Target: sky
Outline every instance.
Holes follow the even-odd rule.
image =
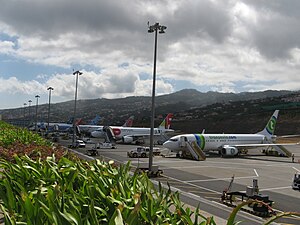
[[[36,104],[36,95],[40,95],[39,104],[46,104],[49,100],[48,87],[53,87],[51,94],[51,103],[74,100],[76,79],[72,72],[79,70],[83,73],[78,79],[78,99],[119,98],[130,96],[151,96],[152,91],[154,52],[154,33],[148,33],[148,20],[150,25],[158,23],[167,27],[164,34],[157,35],[156,95],[168,94],[187,88],[192,88],[202,92],[212,91],[237,93],[270,90],[300,90],[300,78],[298,74],[300,65],[300,1],[294,0],[136,0],[0,0],[0,109],[17,108],[28,105],[31,99],[32,105]]]

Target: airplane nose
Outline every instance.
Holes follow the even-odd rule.
[[[92,137],[95,137],[95,131],[92,131],[91,134]]]
[[[169,141],[167,141],[163,143],[163,147],[170,149],[173,147],[171,142]]]
[[[92,132],[91,131],[91,136],[96,138],[100,136],[99,133],[99,131],[97,130]]]

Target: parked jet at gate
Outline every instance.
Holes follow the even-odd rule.
[[[268,122],[265,128],[261,131],[255,134],[207,134],[203,132],[202,134],[184,134],[175,136],[164,142],[163,146],[178,154],[184,149],[186,143],[196,143],[196,147],[201,151],[205,152],[212,151],[218,151],[223,156],[235,156],[239,154],[241,149],[245,149],[253,147],[261,147],[274,146],[279,153],[288,156],[292,155],[282,146],[287,144],[276,144],[272,142],[275,140],[274,132],[279,110],[276,110]]]
[[[96,123],[88,125],[80,125],[78,126],[81,133],[82,132],[91,135],[91,133],[97,130],[102,131],[102,133],[97,137],[105,137],[105,131],[104,133],[103,129],[108,126],[99,125],[95,125],[98,121]],[[134,116],[130,116],[125,122],[122,126],[123,127],[131,127],[133,123]],[[91,121],[93,121],[95,122],[96,117],[95,119]],[[99,119],[100,121],[100,116]]]
[[[110,126],[109,127],[111,131],[112,131],[113,135],[116,140],[122,140],[123,143],[131,143],[137,141],[137,140],[146,136],[150,136],[150,132],[151,128],[131,127]],[[170,125],[173,115],[174,114],[168,114],[167,116],[162,122],[159,126],[159,127],[154,129],[154,135],[162,135],[167,132],[172,132],[175,130],[170,129]],[[92,131],[92,136],[95,137],[102,137],[105,135],[106,131],[103,130],[105,129],[99,129],[93,132]]]
[[[78,125],[80,132],[89,134],[93,131],[98,129],[99,127],[103,127],[96,124],[101,120],[101,117],[98,115],[97,114],[95,118],[91,120],[89,124],[80,124]]]
[[[47,122],[38,122],[36,128],[38,129],[36,130],[41,130],[51,132],[55,131],[62,132],[68,132],[73,126],[73,117],[71,117],[67,122],[63,123],[49,123],[49,128]],[[35,128],[35,124],[32,124],[30,128],[29,126],[29,130],[34,130]],[[80,123],[81,119],[82,118],[78,119],[77,119],[75,123],[76,125]]]

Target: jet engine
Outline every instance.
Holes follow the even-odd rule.
[[[122,142],[125,143],[127,143],[128,144],[133,142],[134,140],[132,136],[123,136],[122,138]]]
[[[238,155],[239,152],[237,148],[235,147],[228,146],[224,146],[221,151],[221,155],[222,157],[226,156],[224,157],[229,156],[234,156]]]

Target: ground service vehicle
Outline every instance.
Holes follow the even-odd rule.
[[[296,190],[296,189],[300,190],[300,173],[296,173],[294,176],[292,187],[292,188]]]
[[[149,157],[149,153],[150,149],[149,147],[138,147],[136,148],[131,150],[127,152],[128,157],[135,158],[144,158]],[[158,148],[153,148],[153,155],[160,155],[160,149]]]
[[[81,140],[76,140],[75,146],[79,148],[85,148],[86,146],[86,144]]]
[[[146,173],[148,177],[157,177],[162,176],[160,175],[164,173],[163,172],[159,167],[158,165],[152,165],[152,170],[149,170],[148,164],[147,166],[142,166],[144,165],[137,167],[136,170],[137,173]]]
[[[259,191],[256,179],[253,179],[253,186],[247,186],[246,192],[236,191],[231,191],[231,187],[233,182],[234,176],[233,176],[228,188],[223,191],[223,193],[221,197],[221,202],[226,205],[232,207],[236,207],[240,204],[246,201],[250,201],[253,200],[253,202],[249,203],[245,206],[240,209],[242,210],[260,217],[269,217],[275,215],[276,213],[272,208],[273,201],[269,199],[269,195],[265,195],[259,194]]]
[[[103,142],[96,144],[96,148],[99,149],[116,149],[117,148],[116,145],[110,142]]]

